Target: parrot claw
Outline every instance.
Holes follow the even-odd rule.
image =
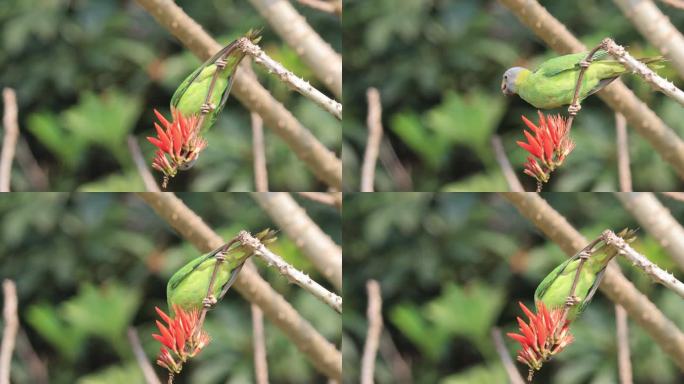
[[[225,59],[221,58],[218,58],[214,63],[219,70],[221,70],[225,68],[227,64],[227,62]]]
[[[571,296],[569,296],[566,300],[566,306],[571,307],[576,305],[580,303],[581,302],[580,298],[575,295]]]
[[[214,306],[217,302],[217,300],[215,296],[214,295],[210,295],[203,299],[202,303],[205,308],[210,308]]]
[[[588,68],[590,66],[591,62],[586,60],[583,60],[579,62],[579,66],[582,68]]]
[[[574,116],[581,110],[581,106],[578,104],[576,105],[570,105],[568,108],[568,113],[573,116]]]
[[[215,257],[217,262],[222,262],[226,260],[226,256],[224,252],[219,252]]]
[[[214,108],[213,104],[209,103],[204,103],[200,108],[200,112],[203,114],[207,114],[213,110]]]

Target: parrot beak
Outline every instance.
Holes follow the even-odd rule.
[[[187,170],[191,169],[195,164],[197,160],[198,157],[195,157],[193,160],[186,162],[178,166],[179,169],[184,171]]]

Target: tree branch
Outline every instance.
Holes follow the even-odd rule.
[[[241,103],[251,111],[259,114],[266,125],[282,138],[297,156],[301,160],[309,167],[316,177],[333,187],[341,189],[342,177],[342,166],[340,160],[311,134],[292,114],[252,77],[238,69],[235,75],[235,80],[232,92]],[[221,46],[178,6],[172,0],[136,0],[140,5],[153,15],[158,22],[175,36],[200,59],[205,60],[221,49]]]
[[[382,114],[380,95],[377,89],[372,87],[367,90],[368,115],[367,116],[368,138],[362,165],[361,184],[361,192],[373,192],[375,169],[382,137],[383,131],[381,118]]]
[[[684,334],[645,296],[634,287],[613,264],[609,264],[599,288],[610,300],[623,306],[630,316],[649,334],[665,353],[669,355],[680,368],[684,369]],[[575,254],[577,250],[583,248],[588,241],[544,200],[538,194],[530,193],[503,193],[502,195],[514,205],[523,216],[529,220],[554,242],[559,245],[568,256]]]
[[[10,192],[10,182],[12,163],[16,148],[17,141],[19,134],[19,129],[17,119],[18,111],[15,91],[11,88],[3,88],[3,94],[4,110],[3,123],[5,132],[2,145],[2,149],[0,153],[0,192]]]
[[[654,88],[660,91],[684,106],[684,92],[676,87],[673,83],[666,80],[658,75],[645,64],[631,56],[625,49],[610,38],[605,38],[602,44],[606,51],[625,67],[642,78]]]
[[[286,262],[279,256],[263,245],[258,239],[254,237],[246,231],[241,231],[238,235],[238,239],[244,247],[253,251],[255,256],[258,256],[266,262],[268,266],[275,266],[281,274],[291,282],[303,288],[324,303],[332,308],[339,313],[342,313],[342,298],[326,289],[307,275],[292,266]]]
[[[668,209],[660,203],[654,194],[644,192],[642,193],[637,192],[633,193],[615,193],[615,195],[626,209],[634,216],[641,226],[653,236],[676,263],[681,271],[684,271],[684,229],[674,217],[670,213]]]
[[[613,247],[617,250],[619,255],[625,256],[633,265],[639,268],[651,277],[655,282],[659,283],[672,290],[684,299],[684,284],[678,280],[671,274],[665,271],[652,262],[645,256],[637,252],[625,241],[610,230],[604,230],[602,237],[606,244]]]
[[[653,2],[649,0],[634,1],[624,0],[612,0],[632,22],[646,39],[658,49],[663,55],[667,57],[679,73],[680,77],[684,78],[684,37],[669,20],[667,16],[663,14]],[[671,5],[675,0],[668,0]],[[678,0],[682,5],[684,3]]]
[[[507,349],[506,348],[499,328],[494,327],[491,332],[492,337],[497,352],[508,375],[511,384],[525,384],[523,379],[512,360]]]
[[[10,384],[10,374],[12,354],[15,344],[17,333],[19,327],[17,295],[15,283],[8,278],[3,281],[4,305],[3,309],[4,327],[2,341],[0,348],[0,384]]]
[[[335,207],[340,211],[342,207],[342,192],[298,192],[299,195],[310,200],[323,204]]]
[[[266,162],[264,137],[263,128],[263,122],[260,116],[253,112],[249,114],[251,118],[253,158],[255,189],[258,192],[264,192],[268,191],[268,174]]]
[[[263,313],[257,305],[251,304],[252,325],[253,333],[254,364],[255,374],[255,384],[268,384],[268,374],[267,355],[265,343],[263,320]]]
[[[338,16],[342,16],[342,0],[297,0],[301,4],[320,11],[328,13],[335,14]]]
[[[509,187],[510,191],[515,192],[524,192],[524,188],[523,188],[514,171],[509,160],[506,155],[503,145],[499,136],[494,134],[491,140],[492,146],[494,150],[497,161],[500,167]]]
[[[620,384],[633,384],[629,344],[627,314],[624,308],[622,308],[619,304],[615,304],[616,328],[616,335],[618,351],[618,372],[620,380]]]
[[[620,81],[616,80],[597,94],[602,99],[615,111],[624,114],[629,126],[634,127],[640,135],[648,141],[665,161],[672,165],[680,178],[684,178],[684,143],[671,128],[666,125],[657,115],[642,102]],[[586,47],[569,32],[564,25],[556,19],[542,6],[538,2],[529,0],[499,0],[516,15],[518,19],[549,45],[553,49],[563,54],[586,51]]]
[[[249,0],[252,4],[286,43],[293,49],[306,65],[312,70],[314,74],[338,99],[342,99],[342,58],[330,45],[326,43],[287,0]]]
[[[310,323],[301,317],[293,307],[251,268],[243,268],[236,281],[234,287],[244,298],[260,307],[263,311],[265,316],[273,322],[297,347],[311,361],[315,368],[327,376],[334,379],[341,379],[342,365],[342,358],[340,353],[335,347],[316,331]],[[173,194],[168,193],[139,193],[140,197],[187,240],[191,242],[199,251],[204,252],[214,249],[226,242],[218,235],[198,216]]]
[[[143,375],[147,384],[161,384],[161,382],[157,376],[143,349],[139,339],[137,331],[134,327],[129,327],[127,332],[128,338],[132,348],[137,362],[143,373]]]
[[[632,192],[632,184],[630,168],[628,137],[625,118],[622,114],[615,112],[616,126],[616,140],[618,163],[618,170],[620,190],[622,192]]]
[[[127,141],[128,147],[135,164],[137,170],[143,181],[146,191],[153,192],[161,192],[153,176],[147,167],[146,162],[142,154],[137,139],[133,135],[129,135]]]
[[[315,88],[308,82],[297,76],[282,65],[271,58],[258,46],[254,44],[247,38],[241,38],[238,43],[238,47],[244,52],[253,58],[254,62],[266,68],[270,73],[274,73],[278,78],[294,90],[311,100],[339,120],[342,120],[342,105],[338,102],[329,98],[324,94]]]
[[[311,262],[314,266],[331,283],[339,293],[342,289],[342,249],[324,232],[318,226],[287,192],[273,193],[252,193],[253,197],[279,227],[294,243]]]
[[[368,298],[367,314],[368,322],[368,328],[366,340],[362,357],[361,372],[361,376],[360,380],[361,384],[374,384],[375,362],[383,326],[382,311],[382,300],[380,286],[378,282],[374,280],[370,280],[366,283]]]

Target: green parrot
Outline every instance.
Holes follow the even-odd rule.
[[[208,253],[198,257],[187,263],[172,276],[167,285],[167,300],[170,311],[174,311],[172,306],[177,305],[186,310],[202,308],[206,298],[211,278],[218,255],[224,255],[225,259],[218,269],[209,301],[212,305],[223,298],[238,276],[247,259],[253,255],[249,250],[245,249],[238,240],[235,239]],[[254,236],[263,243],[267,244],[275,241],[275,231],[267,229]]]
[[[539,109],[549,109],[571,104],[580,70],[580,62],[586,58],[588,52],[583,52],[556,57],[544,62],[533,72],[523,67],[511,67],[504,73],[501,88],[502,92],[506,95],[518,94],[525,101]],[[584,75],[579,94],[579,101],[599,91],[623,74],[630,71],[604,51],[599,49],[594,56]],[[662,56],[656,57],[638,59],[653,69],[662,68],[661,62],[666,61]]]
[[[544,278],[537,288],[534,295],[535,302],[542,301],[550,309],[561,308],[566,304],[580,260],[580,254],[585,253],[590,255],[581,270],[573,298],[569,298],[574,304],[568,313],[567,320],[572,321],[584,310],[591,300],[599,286],[609,262],[616,254],[615,250],[606,246],[602,240],[596,240],[579,252],[558,266]],[[636,237],[636,231],[625,228],[617,234],[626,241],[631,243]]]
[[[178,110],[185,116],[198,115],[204,110],[209,111],[200,129],[203,134],[213,125],[228,99],[235,76],[236,69],[245,55],[238,47],[238,40],[234,40],[206,61],[183,81],[172,96],[170,107]],[[261,40],[260,31],[250,31],[244,36],[256,44]],[[209,100],[209,104],[205,106],[205,102],[213,76],[218,69],[219,73]]]

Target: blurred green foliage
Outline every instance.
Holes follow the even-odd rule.
[[[517,302],[533,305],[533,295],[538,284],[553,268],[565,259],[564,253],[501,197],[495,194],[433,193],[357,193],[345,195],[343,228],[344,240],[344,297],[343,344],[345,383],[358,383],[359,365],[367,330],[365,284],[368,279],[377,279],[382,288],[384,325],[402,356],[411,366],[414,383],[485,384],[506,382],[507,378],[494,347],[490,333],[493,326],[500,327],[503,333],[518,331],[516,316],[525,317]],[[571,327],[577,340],[535,374],[535,383],[618,383],[614,304],[599,292],[585,312]],[[607,228],[616,229],[639,226],[612,194],[592,193],[544,193],[543,197],[587,238],[594,238]],[[635,383],[667,383],[682,382],[684,376],[668,356],[634,321],[629,320],[629,334]],[[681,297],[653,282],[639,270],[620,259],[623,274],[680,328],[684,330],[684,313]],[[684,276],[654,238],[641,229],[633,246],[680,279]],[[376,383],[397,383],[391,349],[383,341],[377,356]],[[684,219],[684,203],[659,198],[680,222]],[[509,353],[514,359],[518,346],[517,342],[504,336]],[[524,377],[527,372],[526,366],[515,363]]]
[[[505,150],[519,177],[528,190],[535,189],[533,180],[522,173],[526,152],[515,144],[515,140],[523,140],[521,114],[536,121],[536,109],[517,97],[506,98],[500,91],[501,76],[507,68],[518,65],[533,68],[543,61],[556,55],[499,2],[489,0],[434,1],[348,0],[345,4],[343,36],[345,109],[343,151],[345,186],[346,190],[357,190],[367,133],[365,124],[367,109],[365,92],[368,87],[377,87],[381,93],[384,131],[403,165],[411,172],[414,191],[502,191],[508,188],[493,157],[490,141],[493,133],[501,135]],[[614,112],[594,96],[587,100],[573,127],[572,137],[578,145],[561,168],[552,176],[548,191],[601,191],[618,189]],[[580,5],[575,2],[542,1],[543,5],[588,46],[594,46],[604,37],[609,36],[625,46],[637,57],[659,54],[638,32],[611,1],[583,1]],[[684,186],[672,170],[643,138],[629,129],[629,144],[635,190],[678,190]],[[635,76],[624,76],[623,81],[673,129],[684,138],[684,110],[675,102],[655,91]],[[388,171],[379,162],[376,177],[376,190],[394,190],[398,188]],[[661,6],[676,27],[684,24],[684,12]],[[671,67],[658,72],[681,87],[684,83]]]
[[[14,88],[18,95],[20,128],[34,156],[49,179],[49,191],[128,191],[143,190],[142,182],[133,165],[126,142],[126,136],[133,133],[150,165],[155,148],[144,139],[153,135],[154,108],[169,117],[169,101],[177,85],[201,63],[134,1],[4,0],[0,5],[0,85]],[[209,145],[192,171],[184,173],[169,185],[172,190],[206,191],[227,190],[236,191],[253,190],[251,135],[249,111],[231,97],[220,118],[207,136]],[[295,73],[304,77],[318,88],[323,88],[293,51],[273,32],[266,22],[247,1],[217,0],[197,2],[185,0],[177,3],[194,19],[220,42],[226,44],[251,28],[264,27],[262,45],[269,54]],[[339,153],[341,140],[340,123],[309,101],[291,91],[273,76],[257,68],[261,83],[298,118],[326,146]],[[265,138],[271,188],[275,190],[313,190],[324,188],[280,139],[266,128]],[[309,23],[337,50],[341,48],[340,23],[338,18],[301,7]],[[12,179],[13,191],[37,189],[16,162]]]
[[[153,364],[161,345],[150,336],[155,332],[155,305],[166,311],[166,282],[177,269],[200,253],[180,237],[136,196],[127,194],[57,193],[33,194],[15,193],[0,198],[0,275],[17,283],[20,322],[37,354],[47,365],[50,383],[110,384],[143,383],[142,374],[134,358],[126,334],[128,327],[135,326],[148,357]],[[253,383],[253,357],[250,304],[232,290],[221,303],[208,314],[205,326],[213,342],[185,367],[175,383]],[[179,197],[227,240],[243,228],[254,232],[274,225],[248,194],[183,194]],[[325,382],[325,380],[279,329],[265,318],[266,345],[271,383]],[[339,345],[341,325],[341,317],[325,305],[256,259],[261,275],[299,311],[324,337]],[[341,225],[338,210],[298,198],[315,222],[337,242],[341,242]],[[283,233],[270,248],[326,286],[326,281]],[[37,383],[25,354],[15,353],[12,367],[12,381],[16,383]],[[19,337],[17,351],[27,343]],[[160,377],[165,378],[162,368],[156,368]]]

